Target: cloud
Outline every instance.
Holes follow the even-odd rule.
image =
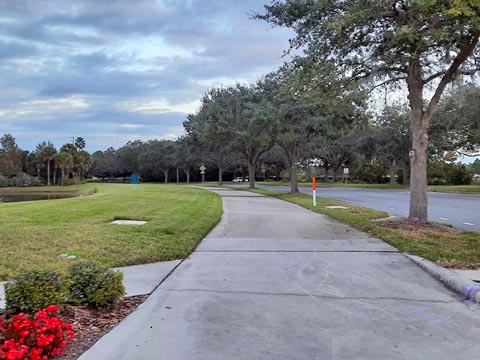
[[[155,137],[174,138],[182,132],[182,123],[188,113],[195,111],[204,92],[211,86],[255,81],[259,76],[275,69],[284,61],[282,54],[288,46],[289,31],[251,20],[249,13],[262,10],[262,3],[256,0],[235,1],[213,0],[146,0],[76,1],[50,0],[39,5],[37,0],[0,1],[2,5],[0,16],[0,87],[0,131],[12,133],[23,148],[32,149],[40,141],[54,139],[60,144],[72,136],[82,136],[87,139],[88,149],[94,151],[114,144],[118,146],[136,136],[145,139]]]

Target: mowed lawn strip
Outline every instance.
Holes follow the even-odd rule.
[[[129,185],[125,184],[88,184],[66,188],[67,191],[76,190],[88,193],[97,190],[93,195],[65,199],[8,203],[0,203],[0,279],[4,280],[16,274],[22,269],[43,268],[48,267],[61,269],[78,260],[94,260],[107,267],[122,266],[183,258],[189,255],[199,242],[220,219],[222,210],[220,197],[215,193],[201,189],[183,186],[150,184]],[[147,220],[147,224],[140,226],[113,225],[109,223],[117,219]],[[75,260],[58,259],[58,255],[64,253],[77,256]],[[46,189],[30,188],[22,191],[42,191]]]
[[[317,207],[313,206],[311,196],[303,194],[289,194],[261,189],[250,190],[297,204],[315,212],[327,215],[335,219],[353,226],[385,241],[403,252],[421,256],[444,266],[459,268],[480,268],[480,233],[456,231],[447,232],[429,229],[396,229],[383,227],[382,223],[372,222],[373,219],[385,218],[389,215],[385,212],[344,203],[324,198],[317,198]],[[329,209],[324,206],[337,205],[347,207],[347,209]]]

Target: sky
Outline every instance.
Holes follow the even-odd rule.
[[[0,0],[0,134],[12,133],[21,149],[33,150],[40,141],[51,141],[58,147],[80,135],[87,141],[87,151],[104,150],[111,146],[116,148],[131,140],[174,139],[183,132],[182,123],[188,114],[196,111],[203,93],[211,87],[242,82],[253,82],[263,75],[278,68],[287,58],[282,57],[292,33],[287,29],[273,28],[267,23],[250,19],[252,12],[261,12],[267,0],[105,0]]]

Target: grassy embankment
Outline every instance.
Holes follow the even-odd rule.
[[[408,190],[410,186],[399,184],[376,184],[354,183],[338,183],[340,182],[331,183],[317,182],[317,187],[348,187],[355,188],[388,189],[401,189]],[[480,185],[432,185],[428,186],[428,191],[441,192],[466,193],[480,193]],[[277,186],[290,186],[290,182],[286,181],[260,181],[256,182],[258,185]],[[312,185],[311,182],[299,182],[299,186],[306,186],[310,187]]]
[[[50,267],[61,269],[76,261],[59,259],[58,255],[64,253],[75,255],[78,260],[94,260],[105,266],[112,267],[183,258],[187,256],[198,243],[219,220],[222,212],[220,197],[214,193],[200,189],[170,185],[143,184],[139,185],[107,184],[87,184],[82,186],[39,188],[9,189],[0,189],[0,192],[67,191],[97,192],[92,195],[66,199],[9,203],[0,203],[0,279],[4,280],[25,268]],[[148,224],[141,226],[125,226],[108,224],[117,219],[147,220]]]
[[[437,263],[448,267],[471,268],[480,268],[480,233],[455,231],[444,231],[448,229],[423,229],[419,227],[394,228],[384,227],[382,223],[370,221],[388,216],[386,212],[355,206],[324,198],[317,198],[317,207],[313,207],[311,196],[302,194],[295,195],[260,189],[250,190],[294,203],[313,211],[330,216],[335,219],[353,226],[385,241],[403,252],[421,256]],[[347,209],[327,209],[326,205],[339,205],[347,207]]]

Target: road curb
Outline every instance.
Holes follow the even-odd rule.
[[[404,252],[404,255],[428,273],[441,282],[447,287],[457,293],[463,297],[465,297],[466,293],[466,289],[473,286],[476,287],[480,286],[479,284],[471,280],[465,278],[459,275],[452,271],[442,267],[430,261],[418,256],[412,255]],[[480,291],[477,291],[475,295],[469,300],[480,304]]]

